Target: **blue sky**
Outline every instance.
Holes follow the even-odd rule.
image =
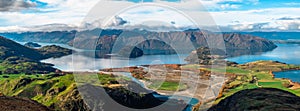
[[[204,6],[217,25],[226,31],[300,31],[300,0],[198,0],[199,5],[189,2],[194,0],[181,1],[175,0],[166,0],[162,1],[150,0],[143,0],[147,3],[156,3],[158,4],[163,3],[185,11],[194,14],[193,16],[197,16],[197,13],[201,13],[203,8],[200,5]],[[82,25],[86,16],[95,5],[101,1],[99,0],[26,0],[22,1],[16,0],[9,0],[16,3],[9,4],[12,6],[0,8],[0,32],[11,31],[57,30],[66,30],[69,28],[82,28],[87,27]],[[117,23],[121,21],[127,21],[126,27],[138,25],[144,21],[140,19],[148,18],[146,19],[151,21],[151,18],[156,18],[152,20],[170,23],[177,27],[183,27],[192,26],[186,20],[172,12],[161,8],[151,8],[137,9],[126,12],[119,15],[118,20],[113,20],[111,25],[118,25]],[[126,1],[116,0],[112,2],[106,2],[109,7],[107,8],[101,9],[103,14],[98,20],[98,22],[93,21],[89,22],[89,26],[92,25],[98,26],[110,16],[110,11],[115,10],[119,7],[140,4],[142,0],[132,0]],[[0,6],[6,6],[7,4],[0,4]]]

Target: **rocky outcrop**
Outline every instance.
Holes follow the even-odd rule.
[[[295,111],[299,111],[300,109],[300,97],[297,96],[289,92],[277,89],[269,88],[260,88],[258,89],[251,89],[243,90],[232,95],[223,100],[218,104],[209,109],[208,111],[254,111],[252,110],[259,111],[280,111],[284,110]]]
[[[218,62],[224,61],[225,60],[222,60],[226,58],[226,54],[225,51],[224,51],[220,49],[211,49],[207,47],[201,47],[196,50],[197,51],[192,51],[190,54],[185,60],[190,63],[197,64],[206,64],[204,65],[212,64]]]
[[[154,111],[158,111],[162,110],[167,111],[181,111],[186,108],[186,104],[177,100],[167,99],[167,103],[165,105],[166,100],[161,100],[154,97],[152,93],[148,93],[144,92],[138,93],[132,92],[124,88],[102,88],[90,85],[86,85],[79,88],[81,88],[81,93],[84,97],[85,101],[89,106],[91,108],[93,108],[93,110],[100,110],[121,111],[126,111],[134,109],[150,109]],[[131,82],[133,83],[128,85],[134,85],[130,87],[135,89],[135,91],[139,90],[140,91],[148,91],[135,83]],[[97,92],[99,93],[94,93]]]
[[[5,111],[51,111],[50,109],[43,105],[34,101],[27,99],[25,99],[14,97],[0,96],[0,110]]]

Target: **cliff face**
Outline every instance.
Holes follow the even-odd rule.
[[[284,110],[295,111],[299,111],[300,109],[300,97],[297,96],[291,93],[282,90],[269,88],[269,89],[264,88],[261,88],[257,89],[243,90],[239,92],[238,92],[227,98],[223,100],[218,104],[209,109],[208,111],[248,111],[252,110],[265,111],[280,111]]]
[[[144,54],[163,54],[186,53],[190,53],[192,50],[187,44],[191,43],[196,49],[200,47],[207,47],[207,37],[211,38],[214,44],[219,44],[225,41],[226,50],[229,56],[234,56],[248,54],[255,54],[261,52],[269,51],[274,49],[277,47],[274,43],[270,41],[256,36],[234,33],[225,33],[222,35],[215,33],[204,31],[194,30],[186,31],[164,32],[136,31],[138,30],[109,30],[93,29],[95,30],[79,32],[74,31],[70,32],[33,32],[29,33],[17,34],[2,34],[12,38],[16,40],[24,41],[47,42],[64,43],[77,46],[77,48],[98,50],[99,55],[103,55],[112,53],[114,49],[122,49],[119,47],[133,47],[135,46],[143,51]],[[224,39],[214,39],[218,36]],[[74,38],[76,34],[77,38]],[[177,42],[180,41],[180,43]]]

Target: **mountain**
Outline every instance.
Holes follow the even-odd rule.
[[[41,47],[42,46],[37,43],[29,42],[28,42],[23,45],[31,48]]]
[[[28,100],[16,97],[10,97],[4,96],[0,96],[0,109],[3,111],[53,111],[51,110],[45,106],[41,104],[36,102],[37,101],[34,101],[27,99]]]
[[[277,89],[269,88],[260,88],[256,89],[249,89],[240,91],[228,97],[223,100],[218,104],[209,109],[208,111],[284,111],[282,110],[289,111],[299,111],[300,109],[300,97],[297,96],[289,92]]]
[[[13,40],[20,41],[29,42],[39,42],[56,43],[67,43],[73,39],[74,39],[76,32],[77,31],[55,31],[51,32],[33,32],[15,33],[4,33],[0,34],[0,36],[3,36],[9,38]]]
[[[75,82],[73,74],[60,75],[56,74],[48,74],[50,75],[38,76],[26,76],[3,78],[0,79],[0,86],[0,91],[3,95],[23,97],[29,98],[34,100],[52,109],[59,111],[89,111],[93,110],[118,111],[128,111],[128,108],[139,109],[146,109],[161,105],[167,100],[168,100],[168,103],[164,104],[163,107],[166,111],[178,111],[186,107],[186,104],[177,100],[169,99],[163,100],[158,99],[153,96],[152,93],[146,93],[147,89],[142,88],[139,84],[131,81],[123,80],[122,85],[119,84],[117,78],[110,75],[102,74],[98,74],[100,81],[95,83],[94,81],[95,85],[78,83],[78,81]],[[86,82],[91,82],[91,79],[83,79],[90,74],[84,74],[82,79]],[[131,88],[138,89],[142,92],[136,93],[129,90]]]
[[[6,38],[0,36],[0,74],[4,73],[5,74],[17,74],[21,73],[30,74],[42,74],[47,73],[54,72],[57,70],[51,66],[54,66],[51,64],[41,63],[40,60],[49,58],[54,57],[60,57],[66,55],[72,54],[72,50],[67,49],[57,46],[46,46],[39,49],[34,49],[24,46]]]
[[[39,60],[43,58],[42,54],[41,54],[36,50],[34,50],[30,48],[24,46],[13,41],[6,38],[0,36],[0,60],[4,60],[8,58],[9,57],[16,56],[30,59],[35,60]]]
[[[58,58],[63,56],[72,54],[73,51],[69,49],[64,48],[59,46],[53,45],[49,45],[51,46],[45,46],[38,49],[37,49],[40,54],[42,54],[44,59],[51,58]]]
[[[71,45],[77,48],[92,50],[96,50],[100,53],[108,54],[121,52],[122,47],[130,47],[134,48],[134,46],[142,50],[144,54],[165,54],[186,53],[190,53],[195,46],[195,50],[200,47],[208,47],[207,38],[210,38],[214,45],[216,44],[225,43],[226,51],[229,56],[235,56],[249,54],[254,54],[267,51],[271,51],[277,47],[274,43],[266,39],[257,36],[253,36],[248,34],[234,33],[215,33],[206,31],[194,30],[179,31],[161,32],[157,32],[142,30],[131,30],[101,29],[95,29],[93,30],[83,31],[79,32],[75,31],[68,31],[40,32],[13,33],[4,33],[0,34],[5,36],[14,40],[22,41],[43,42],[48,42],[63,43]],[[96,57],[103,57],[103,54],[96,54]],[[190,44],[193,46],[186,46]],[[221,39],[216,38],[220,37]]]

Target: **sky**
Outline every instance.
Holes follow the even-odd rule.
[[[146,0],[142,1],[138,0],[116,0],[112,1],[100,0],[0,0],[0,32],[17,32],[36,31],[75,30],[83,30],[98,27],[104,27],[123,28],[136,27],[151,28],[161,30],[166,27],[179,28],[190,28],[195,27],[195,23],[204,27],[218,27],[223,31],[300,31],[300,0],[185,0],[181,1],[175,0]],[[147,6],[138,6],[144,3],[145,4],[152,4]]]

